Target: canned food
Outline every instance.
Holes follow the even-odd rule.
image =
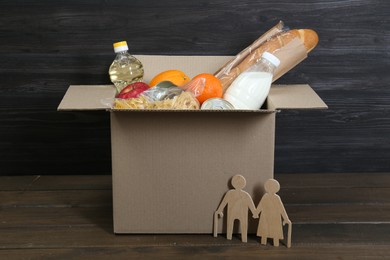
[[[184,90],[180,88],[174,84],[170,81],[163,81],[159,83],[154,87],[149,89],[151,91],[148,93],[152,94],[150,96],[152,97],[154,101],[159,101],[167,99],[171,99],[181,94]]]
[[[203,102],[201,109],[210,110],[233,110],[234,108],[234,106],[229,102],[221,98],[212,98]]]
[[[162,81],[160,82],[156,85],[157,87],[164,88],[177,87],[177,85],[176,85],[170,81]]]

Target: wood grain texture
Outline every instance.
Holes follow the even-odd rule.
[[[109,84],[107,69],[114,57],[112,43],[119,40],[128,40],[132,54],[218,55],[234,55],[279,21],[283,20],[290,28],[312,28],[318,32],[320,41],[316,49],[310,53],[310,57],[280,79],[278,83],[309,83],[330,107],[327,111],[284,111],[277,116],[275,171],[282,173],[307,172],[388,172],[390,168],[390,76],[388,72],[390,52],[390,19],[388,15],[390,5],[389,1],[375,0],[370,1],[358,0],[327,1],[321,0],[295,1],[278,0],[274,1],[243,0],[234,2],[225,0],[207,1],[163,1],[149,0],[141,1],[107,0],[103,1],[81,0],[60,1],[2,0],[0,12],[0,175],[47,174],[107,174],[111,173],[109,114],[102,112],[87,113],[81,112],[58,113],[56,108],[69,84]]]
[[[345,245],[341,247],[334,247],[326,245],[313,247],[309,245],[296,247],[292,249],[286,249],[282,248],[274,249],[265,246],[261,249],[256,242],[249,246],[242,246],[238,245],[232,246],[206,246],[202,245],[198,246],[189,245],[170,247],[172,246],[157,246],[155,247],[147,246],[107,247],[66,248],[48,248],[28,250],[8,249],[0,251],[0,257],[5,258],[13,257],[15,259],[49,259],[54,256],[57,259],[85,259],[89,258],[98,259],[108,259],[112,258],[119,259],[139,258],[148,259],[172,259],[176,258],[187,259],[212,258],[242,258],[244,255],[246,259],[257,259],[262,257],[268,259],[308,259],[322,259],[326,260],[338,257],[343,257],[343,259],[385,259],[389,256],[388,251],[388,245],[377,245],[374,247],[371,245],[358,245],[351,246]]]
[[[388,218],[390,212],[388,190],[390,186],[389,173],[368,173],[352,174],[357,178],[351,178],[351,174],[296,174],[277,174],[282,186],[280,193],[282,199],[287,205],[286,209],[294,225],[292,246],[289,250],[284,246],[285,240],[277,249],[269,243],[265,246],[259,244],[260,239],[251,233],[247,243],[242,243],[239,235],[233,235],[233,240],[227,240],[224,233],[215,238],[210,234],[155,235],[151,234],[114,235],[112,224],[111,179],[106,176],[65,176],[0,176],[0,259],[68,259],[89,258],[104,259],[113,258],[117,259],[142,258],[161,259],[240,258],[289,259],[385,259],[390,258],[390,225]],[[364,199],[360,194],[377,187],[381,183],[373,195],[368,192]],[[312,192],[313,188],[320,189],[324,194]],[[340,189],[345,190],[337,199]],[[296,192],[307,196],[296,196]]]

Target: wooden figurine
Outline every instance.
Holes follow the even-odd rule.
[[[250,209],[252,213],[254,218],[258,218],[258,214],[256,210],[255,206],[251,197],[248,193],[242,190],[246,186],[246,182],[245,178],[241,175],[236,175],[232,177],[231,183],[234,189],[229,190],[225,195],[214,215],[214,237],[217,237],[218,221],[218,217],[223,217],[223,212],[222,212],[227,204],[227,239],[230,240],[232,239],[233,228],[234,222],[236,219],[240,221],[241,237],[242,242],[247,242],[248,216],[248,209]]]
[[[280,186],[279,182],[274,179],[268,179],[264,185],[266,193],[263,196],[257,208],[257,213],[260,214],[260,219],[257,232],[257,236],[261,236],[261,244],[266,245],[267,243],[267,238],[272,238],[274,246],[279,246],[279,240],[284,238],[283,236],[282,219],[283,217],[283,225],[288,224],[288,232],[287,247],[290,248],[291,246],[291,242],[292,224],[288,217],[282,202],[280,198],[276,193],[280,190]]]

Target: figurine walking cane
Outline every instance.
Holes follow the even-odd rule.
[[[214,225],[213,236],[216,237],[217,237],[218,233],[218,212],[215,212],[214,215],[214,223],[213,221]]]
[[[291,248],[291,244],[292,228],[292,224],[290,221],[288,224],[288,231],[287,244],[287,248]]]

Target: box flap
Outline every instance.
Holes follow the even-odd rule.
[[[102,103],[102,99],[114,98],[116,94],[116,90],[113,85],[71,85],[68,89],[60,104],[58,108],[59,111],[74,110],[106,110],[107,106]]]
[[[267,103],[268,107],[276,109],[324,109],[328,108],[326,104],[323,101],[309,85],[303,84],[301,85],[272,85],[268,98]]]

